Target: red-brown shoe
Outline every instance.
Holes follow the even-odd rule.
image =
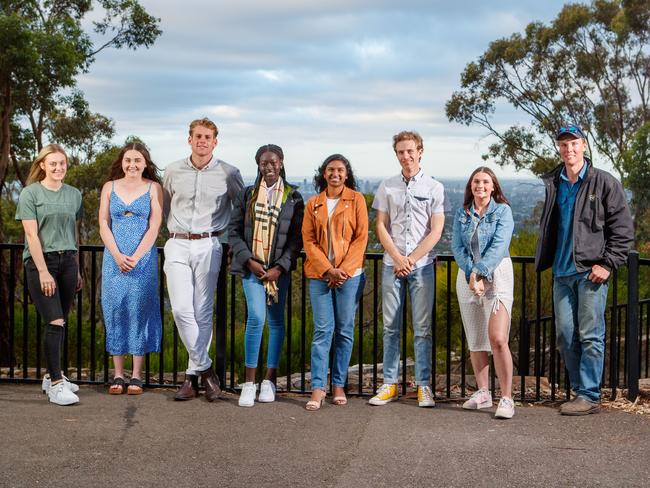
[[[195,375],[186,374],[184,382],[181,387],[174,396],[175,400],[181,401],[193,399],[199,396],[198,383],[198,377]]]
[[[202,372],[201,373],[201,381],[203,386],[205,390],[206,399],[211,402],[218,399],[221,394],[220,384],[217,376],[211,368]]]

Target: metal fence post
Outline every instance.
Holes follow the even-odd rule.
[[[628,291],[625,338],[625,351],[627,359],[627,387],[628,391],[627,396],[628,400],[634,401],[638,394],[639,366],[639,346],[638,342],[639,318],[639,252],[632,250],[628,256]]]
[[[219,378],[222,387],[225,388],[226,382],[225,374],[226,370],[226,355],[227,309],[227,295],[226,290],[227,286],[228,266],[228,257],[229,247],[227,243],[222,243],[222,260],[218,278],[216,294],[216,310],[215,345],[215,362],[214,369]],[[231,306],[234,306],[234,302]]]

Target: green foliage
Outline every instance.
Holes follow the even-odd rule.
[[[640,251],[646,254],[650,251],[650,193],[648,189],[650,185],[650,121],[647,121],[637,132],[629,148],[624,154],[623,165],[626,175],[624,182],[626,187],[633,192],[632,204],[635,216],[636,235]]]
[[[120,147],[116,146],[110,146],[96,156],[94,161],[84,164],[70,167],[65,179],[67,183],[79,189],[83,195],[84,216],[81,226],[81,241],[85,244],[101,244],[101,239],[99,235],[98,214],[101,191],[103,184],[108,178],[110,168],[113,162],[119,154]]]
[[[113,136],[115,132],[112,120],[100,114],[90,112],[88,103],[79,91],[74,91],[71,95],[61,99],[62,103],[61,107],[54,109],[49,115],[48,128],[51,138],[70,150],[69,157],[72,165],[91,161],[98,151],[109,147],[109,141]]]
[[[453,94],[445,106],[448,119],[467,125],[476,124],[486,128],[497,139],[484,157],[504,166],[512,165],[518,170],[527,169],[539,175],[557,165],[558,157],[553,134],[566,121],[577,122],[589,133],[592,149],[624,176],[626,168],[622,160],[638,128],[650,118],[650,58],[647,41],[650,34],[650,3],[644,0],[616,1],[595,0],[591,5],[571,4],[564,6],[554,21],[547,25],[537,22],[529,24],[523,34],[516,33],[509,37],[493,41],[479,59],[468,64],[461,76],[461,89]],[[513,125],[505,129],[493,123],[494,113],[503,102],[512,106],[531,121],[528,125]]]
[[[67,97],[63,95],[76,87],[76,77],[83,72],[87,72],[95,57],[101,50],[111,47],[136,49],[141,46],[150,47],[161,33],[158,27],[159,20],[149,15],[136,0],[5,0],[0,5],[0,119],[0,190],[4,190],[10,162],[18,167],[22,158],[33,159],[33,151],[42,148],[45,134],[49,131],[51,138],[67,144],[73,155],[83,153],[90,159],[98,146],[113,134],[112,122],[105,117],[91,112],[79,91]],[[98,20],[90,24],[86,19],[93,7],[98,13]],[[32,141],[27,141],[23,131],[26,126],[31,133]],[[86,30],[91,24],[93,33]],[[99,34],[98,47],[94,42]]]

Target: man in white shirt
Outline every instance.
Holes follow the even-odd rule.
[[[423,149],[422,137],[416,132],[403,131],[393,137],[393,148],[402,169],[401,173],[382,182],[375,196],[373,207],[377,212],[376,233],[385,251],[383,260],[382,285],[384,383],[369,403],[373,405],[383,405],[399,398],[397,384],[399,379],[400,339],[402,324],[402,309],[408,288],[411,299],[414,336],[415,368],[419,407],[435,407],[434,396],[431,388],[432,326],[433,303],[435,292],[434,265],[435,257],[433,249],[441,237],[444,225],[444,189],[442,184],[424,173],[420,165]]]
[[[165,261],[164,268],[173,315],[181,339],[189,354],[185,380],[175,396],[175,400],[188,400],[198,396],[198,378],[201,377],[208,401],[213,401],[220,396],[219,380],[213,370],[208,351],[212,339],[213,323],[212,319],[215,291],[222,259],[222,247],[219,239],[227,228],[234,198],[245,187],[238,169],[214,157],[213,152],[217,144],[218,128],[211,120],[204,118],[193,121],[190,125],[188,142],[191,147],[191,156],[170,164],[166,169],[163,182],[164,210],[170,237],[165,246]]]

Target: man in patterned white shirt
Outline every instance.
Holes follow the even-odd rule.
[[[382,182],[378,189],[372,206],[377,212],[376,234],[385,250],[382,275],[383,342],[384,383],[369,403],[373,405],[382,405],[398,399],[398,390],[400,350],[400,337],[402,326],[402,310],[408,287],[411,300],[414,336],[415,368],[419,407],[435,407],[434,395],[431,389],[432,327],[432,312],[435,289],[434,269],[435,261],[434,247],[440,239],[444,225],[444,189],[442,184],[430,176],[425,175],[420,163],[423,152],[422,137],[416,132],[403,131],[393,137],[393,148],[402,169],[401,173]]]
[[[240,173],[237,168],[214,157],[213,152],[217,144],[218,128],[211,120],[205,118],[193,121],[190,125],[188,142],[191,147],[191,155],[166,167],[163,183],[164,211],[170,236],[165,246],[165,261],[164,268],[172,311],[179,335],[188,352],[188,364],[184,383],[175,396],[175,400],[188,400],[198,396],[198,380],[200,376],[208,401],[213,401],[220,396],[219,380],[214,372],[208,351],[212,339],[214,298],[222,257],[222,247],[219,239],[225,232],[229,223],[233,200],[244,187]]]

